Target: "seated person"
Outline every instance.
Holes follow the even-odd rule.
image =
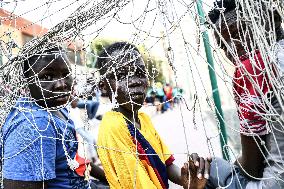
[[[89,175],[102,180],[105,180],[104,172],[100,169],[89,163],[90,161],[79,155],[78,143],[76,137],[76,133],[73,121],[69,117],[68,111],[65,107],[70,99],[72,84],[72,79],[69,61],[65,53],[61,48],[46,49],[41,55],[34,55],[23,61],[23,67],[24,77],[28,83],[30,93],[29,97],[20,98],[11,110],[6,119],[2,129],[3,144],[2,155],[2,170],[5,189],[40,189],[44,188],[51,189],[68,189],[75,188],[86,189],[93,185],[88,179]]]
[[[186,188],[195,189],[204,188],[206,181],[208,175],[209,161],[200,157],[199,167],[195,166],[192,162],[186,163],[182,169],[178,168],[174,163],[174,157],[155,129],[149,116],[139,111],[144,102],[148,85],[148,79],[144,62],[139,51],[135,46],[125,42],[116,42],[107,47],[99,56],[97,64],[102,78],[100,83],[100,87],[103,93],[107,93],[112,102],[115,106],[112,111],[108,112],[104,115],[99,129],[98,148],[98,153],[104,169],[108,181],[111,188],[169,188],[168,179]],[[189,174],[188,169],[190,169],[191,179],[188,178]]]

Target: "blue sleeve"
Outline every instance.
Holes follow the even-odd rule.
[[[55,172],[56,146],[56,133],[54,127],[51,123],[48,118],[41,117],[39,118],[26,118],[21,121],[8,126],[8,130],[4,135],[3,141],[4,145],[3,172],[4,179],[8,179],[24,181],[40,181],[52,179],[56,177]]]

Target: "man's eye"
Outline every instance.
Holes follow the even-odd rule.
[[[145,67],[138,67],[137,71],[136,71],[138,76],[141,77],[143,77],[147,74],[146,71]]]
[[[127,78],[126,77],[126,73],[118,73],[117,75],[117,79],[120,80]]]
[[[71,73],[67,72],[62,74],[63,78],[65,78],[69,76],[70,74]]]
[[[146,75],[145,71],[144,71],[140,69],[136,71],[136,75],[140,78],[142,78],[146,76]]]
[[[51,75],[47,74],[46,74],[42,76],[41,79],[47,81],[51,81],[53,78]]]

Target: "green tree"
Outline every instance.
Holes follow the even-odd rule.
[[[88,59],[87,66],[91,68],[95,68],[96,64],[97,57],[100,52],[107,46],[111,44],[111,43],[115,41],[116,40],[104,39],[94,39],[90,44],[90,52],[88,54]]]

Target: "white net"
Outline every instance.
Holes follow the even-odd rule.
[[[88,181],[88,187],[92,187],[90,174],[76,172],[82,165],[84,170],[89,168],[87,159],[97,158],[97,148],[101,150],[104,168],[108,175],[112,171],[105,165],[112,152],[116,154],[111,161],[123,167],[122,154],[131,154],[136,160],[128,187],[140,188],[140,176],[139,167],[142,161],[137,138],[136,127],[143,126],[141,120],[137,122],[134,114],[124,119],[134,124],[134,143],[128,148],[119,148],[105,142],[103,146],[97,145],[98,129],[100,124],[108,124],[97,117],[112,109],[122,112],[119,107],[130,105],[130,109],[135,109],[143,91],[144,79],[148,79],[146,101],[142,109],[150,115],[157,131],[172,150],[177,165],[182,166],[192,152],[196,152],[202,156],[222,157],[225,153],[230,156],[231,163],[247,150],[242,149],[240,136],[249,136],[258,146],[264,169],[263,175],[260,179],[246,168],[245,163],[239,168],[258,181],[249,183],[246,187],[257,188],[282,188],[284,171],[283,164],[283,103],[284,33],[281,26],[283,15],[283,2],[271,0],[240,0],[235,2],[227,0],[215,2],[211,1],[156,0],[77,0],[73,1],[57,0],[41,1],[27,0],[23,1],[1,1],[0,60],[0,123],[2,130],[1,141],[2,185],[4,180],[40,181],[58,178],[59,161],[67,162],[66,168],[70,171],[61,177],[68,177],[73,188],[85,188],[84,182],[69,179],[79,175]],[[230,166],[233,179],[224,184],[231,188],[235,182],[243,182],[235,166]],[[134,45],[127,48],[123,45],[109,51],[108,46],[116,41],[126,41]],[[15,167],[22,162],[29,162],[18,171],[11,171],[10,167]],[[105,52],[103,66],[98,64],[101,52]],[[80,137],[74,137],[75,130],[70,127],[73,123]],[[47,181],[41,183],[52,188],[57,187]],[[54,106],[54,101],[63,102],[67,98],[68,102]],[[27,176],[18,176],[24,172],[35,172]],[[176,91],[167,97],[167,89]],[[176,184],[170,183],[170,188],[178,188]],[[71,112],[58,111],[65,107]],[[116,99],[125,92],[123,100]],[[98,138],[108,139],[106,133]],[[217,163],[218,170],[222,171],[222,165]],[[158,154],[144,152],[151,157]],[[80,154],[75,151],[84,146]],[[75,107],[70,103],[79,100]],[[140,78],[138,84],[134,82],[136,77]],[[135,147],[134,151],[129,150],[133,144]],[[170,155],[163,151],[163,156]],[[117,172],[117,179],[122,179]],[[239,188],[246,188],[245,183]],[[106,86],[101,86],[104,80]],[[57,175],[47,175],[53,172]],[[218,103],[218,94],[221,99]]]

